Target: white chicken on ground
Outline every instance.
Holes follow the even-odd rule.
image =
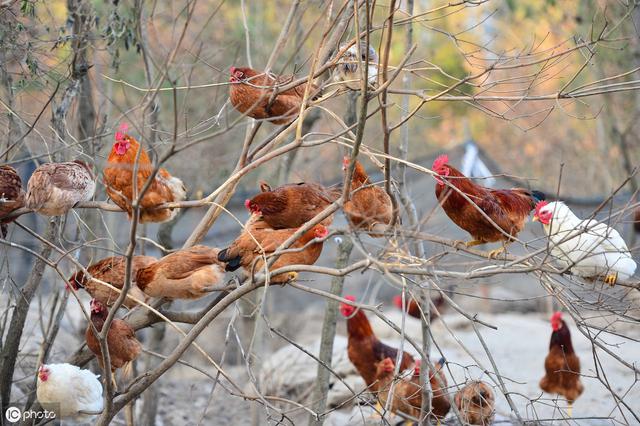
[[[37,399],[43,408],[56,412],[56,419],[69,418],[78,421],[86,421],[103,410],[103,388],[97,376],[88,370],[81,369],[75,365],[65,364],[44,364],[38,369],[37,390]]]
[[[637,265],[633,259],[625,242],[616,230],[594,219],[584,220],[578,218],[563,202],[551,202],[541,201],[536,206],[533,221],[539,220],[544,228],[545,233],[549,237],[551,253],[563,267],[568,267],[573,274],[584,278],[603,279],[606,284],[613,285],[619,281],[623,282],[629,279],[635,272]]]

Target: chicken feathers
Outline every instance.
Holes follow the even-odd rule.
[[[64,215],[78,203],[91,200],[94,194],[96,185],[93,174],[89,165],[79,160],[61,163],[47,163],[40,166],[34,171],[28,182],[26,201],[26,207],[46,216],[55,216]]]
[[[145,294],[152,297],[161,297],[173,299],[195,299],[200,298],[216,288],[224,279],[224,264],[218,260],[220,250],[216,248],[211,248],[201,245],[192,247],[174,252],[147,266],[138,270],[137,274],[136,283]]]
[[[22,181],[19,175],[15,169],[8,165],[0,166],[0,217],[5,216],[25,205],[25,193],[22,187]],[[3,238],[6,238],[8,229],[6,225],[15,219],[0,220],[0,230]]]
[[[140,149],[140,145],[135,138],[126,133],[128,128],[123,124],[120,131],[115,136],[116,141],[113,146],[104,169],[104,180],[107,194],[114,203],[128,213],[130,219],[133,213],[132,204],[134,197],[133,178],[137,160],[137,189],[135,195],[136,198],[152,174],[154,167],[146,151]],[[140,223],[165,222],[174,218],[180,210],[176,208],[168,208],[158,209],[157,207],[166,203],[183,201],[186,197],[186,190],[182,181],[171,175],[166,169],[160,168],[140,203]],[[139,149],[140,154],[136,161]]]
[[[93,278],[106,282],[119,289],[123,288],[125,277],[126,257],[120,256],[113,256],[102,259],[86,268],[88,272]],[[68,284],[77,290],[81,288],[88,292],[92,297],[110,308],[120,295],[120,293],[88,277],[81,271],[77,271],[68,279]],[[130,309],[138,305],[132,298],[142,301],[146,301],[147,297],[133,282],[123,303],[128,308]],[[132,261],[132,268],[131,277],[134,282],[138,270],[156,261],[155,258],[148,256],[133,256]]]

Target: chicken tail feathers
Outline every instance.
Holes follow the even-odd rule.
[[[535,201],[536,203],[542,201],[543,201],[546,199],[546,195],[542,192],[540,191],[534,190],[532,191],[531,192],[531,196]]]
[[[242,257],[238,256],[231,258],[229,254],[229,248],[225,248],[218,253],[218,261],[226,263],[225,267],[225,271],[229,272],[237,270],[241,266],[240,262]]]

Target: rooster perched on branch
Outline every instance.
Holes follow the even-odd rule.
[[[569,267],[572,273],[581,277],[593,279],[603,278],[605,283],[613,286],[619,280],[624,281],[629,279],[634,274],[637,267],[624,240],[616,230],[594,219],[586,220],[579,219],[563,202],[541,202],[536,205],[536,209],[533,220],[542,222],[545,233],[549,238],[551,243],[551,254],[565,267]]]
[[[537,202],[545,199],[545,195],[538,191],[532,191],[520,188],[505,190],[497,190],[484,187],[475,183],[449,164],[448,155],[441,155],[433,162],[432,169],[436,174],[436,186],[435,191],[437,199],[447,215],[453,222],[473,236],[473,240],[465,243],[467,247],[499,241],[504,244],[501,248],[490,252],[490,257],[495,257],[504,251],[507,244],[511,242],[524,227],[525,221]],[[495,223],[495,225],[485,218],[478,208]],[[463,193],[471,202],[462,195]]]
[[[140,145],[136,139],[127,133],[128,127],[124,122],[115,136],[115,142],[108,158],[107,165],[104,169],[104,181],[108,195],[114,203],[127,212],[130,219],[133,213],[132,203],[139,195],[152,173],[154,167],[146,151],[142,150],[137,158]],[[140,203],[140,222],[165,222],[174,218],[180,209],[172,208],[156,209],[156,207],[165,203],[184,201],[186,197],[186,190],[182,181],[170,175],[166,169],[160,168]],[[137,182],[135,194],[133,186],[134,174],[137,165]]]
[[[230,100],[235,109],[244,114],[255,119],[267,120],[278,125],[291,123],[298,115],[303,99],[306,83],[300,85],[277,94],[273,102],[269,102],[273,94],[279,87],[290,83],[294,80],[294,76],[275,76],[271,74],[266,74],[247,67],[232,67],[230,69]],[[312,86],[308,99],[313,99],[318,90],[316,86]]]

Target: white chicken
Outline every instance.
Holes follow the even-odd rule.
[[[53,216],[64,215],[79,202],[88,201],[92,199],[96,188],[95,179],[90,166],[82,161],[76,160],[71,162],[59,163],[48,163],[40,165],[34,172],[28,182],[28,187],[26,199],[26,207],[34,210],[42,215]]]
[[[361,74],[359,68],[360,61],[364,62],[366,59],[366,50],[369,49],[368,81],[370,87],[375,87],[377,83],[378,67],[379,58],[375,50],[372,46],[368,46],[363,40],[360,44],[360,50],[361,56],[359,61],[356,44],[347,49],[338,62],[337,66],[337,70],[334,76],[334,81],[339,82],[343,82],[345,86],[352,90],[361,90]],[[344,45],[340,45],[340,50],[344,49]]]
[[[637,266],[624,240],[616,230],[594,219],[586,220],[579,219],[563,202],[551,202],[541,201],[536,206],[533,221],[539,220],[551,242],[551,253],[560,263],[564,267],[568,267],[573,274],[586,278],[603,278],[605,283],[613,286],[618,281],[626,281],[634,274]]]
[[[86,421],[103,410],[102,386],[97,376],[88,370],[81,369],[74,365],[64,363],[62,364],[44,364],[38,369],[37,390],[37,398],[42,407],[56,413],[56,418],[70,418],[76,421]]]

